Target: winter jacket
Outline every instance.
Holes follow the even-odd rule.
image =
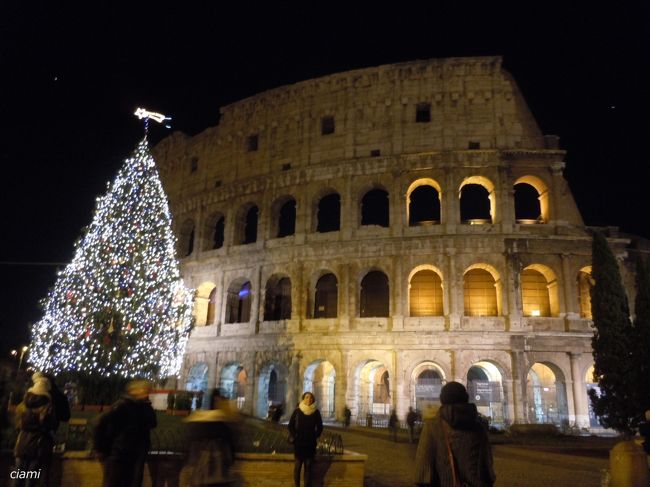
[[[492,463],[492,454],[487,432],[483,424],[479,421],[476,406],[468,403],[443,405],[436,417],[425,421],[416,456],[416,484],[437,487],[454,487],[454,482],[445,435],[446,430],[460,484],[470,487],[492,487],[495,481],[495,476]]]
[[[19,432],[14,451],[14,456],[23,459],[41,459],[50,456],[53,446],[53,438],[51,432],[56,420],[52,409],[52,405],[49,397],[45,395],[38,395],[28,392],[25,396],[24,401],[18,405],[16,412],[16,425]]]
[[[290,433],[294,438],[294,447],[295,455],[301,458],[309,458],[314,456],[316,451],[317,441],[323,430],[322,416],[317,408],[312,414],[307,415],[303,413],[300,408],[296,408],[291,417],[288,426]]]
[[[149,400],[136,400],[128,396],[124,396],[113,405],[110,411],[103,414],[99,419],[93,433],[94,448],[99,454],[105,457],[122,458],[126,459],[147,452],[150,446],[150,430],[157,426],[156,416]]]

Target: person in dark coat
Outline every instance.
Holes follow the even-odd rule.
[[[398,426],[399,421],[395,410],[393,409],[390,414],[388,424],[389,430],[391,437],[394,442],[397,442],[397,438]]]
[[[434,418],[425,420],[416,455],[416,476],[415,483],[420,486],[451,487],[464,484],[469,487],[493,487],[495,480],[492,455],[487,432],[483,424],[479,421],[476,405],[468,403],[468,393],[464,386],[457,382],[449,382],[441,389],[440,398],[442,406]]]
[[[406,418],[409,434],[409,442],[412,443],[414,442],[415,434],[414,430],[417,419],[417,413],[410,406]]]
[[[52,451],[54,444],[52,432],[55,421],[50,394],[50,383],[43,375],[34,374],[34,385],[28,389],[23,401],[18,405],[15,415],[17,428],[19,432],[14,451],[17,469],[21,471],[38,472],[38,478],[27,479],[27,483],[23,483],[25,479],[18,480],[14,485],[18,487],[23,485],[28,486],[47,485],[52,456]]]
[[[70,420],[71,414],[69,402],[67,396],[57,387],[54,375],[47,373],[41,374],[50,381],[51,390],[50,390],[55,421],[53,431],[55,434],[59,426],[60,422],[67,422]]]
[[[344,424],[345,428],[348,428],[350,426],[351,420],[351,410],[347,407],[349,406],[345,405],[343,415],[344,413]]]
[[[130,382],[127,386],[127,393],[112,406],[111,410],[101,416],[94,431],[94,448],[103,464],[104,472],[103,487],[141,487],[145,463],[150,444],[150,430],[157,426],[156,415],[148,399],[150,385],[148,381],[137,380]]]
[[[314,395],[310,392],[305,392],[302,396],[302,400],[292,414],[288,424],[289,432],[293,439],[295,456],[294,473],[294,483],[295,487],[300,487],[300,476],[302,467],[304,463],[304,483],[305,487],[311,487],[312,483],[312,477],[313,463],[316,451],[317,441],[323,430],[322,418],[320,412],[316,407]]]

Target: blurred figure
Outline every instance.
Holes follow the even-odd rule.
[[[641,423],[639,427],[639,433],[643,436],[645,440],[643,444],[643,448],[647,455],[650,455],[650,409],[645,412],[645,422]]]
[[[414,430],[417,419],[417,414],[411,406],[409,408],[406,419],[409,435],[409,443],[413,443],[415,435]]]
[[[270,420],[276,423],[280,423],[279,422],[281,418],[284,413],[283,404],[281,403],[276,405],[275,406]]]
[[[350,426],[351,418],[351,410],[347,407],[349,406],[345,405],[343,415],[344,413],[344,427],[347,428]]]
[[[128,383],[126,389],[126,394],[113,405],[111,409],[100,417],[94,431],[94,449],[102,461],[104,472],[103,487],[141,487],[145,463],[150,444],[150,430],[157,426],[157,421],[155,413],[148,398],[151,388],[150,382],[143,380],[135,380]]]
[[[52,434],[56,420],[53,409],[50,391],[51,386],[49,381],[41,372],[36,372],[32,377],[34,385],[28,389],[22,402],[18,405],[15,415],[17,428],[19,433],[14,450],[14,454],[16,461],[16,468],[21,471],[38,472],[38,478],[16,480],[15,486],[47,486],[54,442]]]
[[[312,483],[312,477],[313,463],[316,452],[317,441],[323,430],[322,418],[320,412],[316,407],[314,395],[310,392],[305,392],[302,396],[302,400],[294,411],[289,421],[288,428],[293,439],[295,459],[294,468],[294,483],[295,487],[300,487],[300,476],[303,464],[304,466],[304,487],[311,487]]]
[[[432,419],[426,419],[421,433],[416,456],[416,484],[422,486],[453,487],[463,485],[470,485],[476,487],[493,487],[495,480],[492,455],[487,432],[483,424],[479,421],[476,405],[468,403],[468,394],[466,389],[461,383],[451,381],[442,388],[440,395],[441,406],[438,414]]]
[[[388,422],[388,426],[391,437],[394,442],[397,442],[397,438],[398,426],[399,421],[395,410],[393,409],[390,414]]]
[[[44,373],[43,376],[47,378],[49,381],[51,388],[50,392],[55,419],[55,423],[53,427],[53,433],[55,434],[59,426],[60,422],[67,422],[70,420],[71,414],[69,402],[66,396],[58,387],[56,383],[55,378],[52,374]]]

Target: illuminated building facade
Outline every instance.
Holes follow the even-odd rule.
[[[357,418],[387,414],[392,407],[403,419],[409,406],[423,408],[436,403],[442,382],[455,379],[468,385],[472,399],[494,423],[543,422],[589,424],[588,396],[592,368],[589,288],[592,243],[563,174],[565,152],[558,149],[557,136],[543,136],[512,77],[502,68],[499,56],[418,61],[343,72],[270,90],[222,108],[220,123],[191,138],[176,132],[154,148],[174,216],[184,279],[197,290],[195,305],[196,326],[188,344],[181,386],[206,390],[217,386],[250,414],[265,416],[270,402],[293,406],[302,391],[313,390],[324,416],[340,418],[346,404]],[[613,249],[622,256],[628,240],[611,238]]]

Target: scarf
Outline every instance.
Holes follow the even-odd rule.
[[[299,403],[299,409],[307,416],[311,415],[312,414],[316,411],[316,406],[315,402],[310,405],[307,405],[304,401],[304,400]]]

